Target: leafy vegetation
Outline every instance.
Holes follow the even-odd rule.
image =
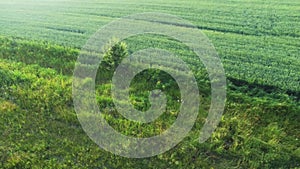
[[[233,90],[229,90],[228,100],[224,116],[217,130],[209,140],[203,144],[198,143],[199,130],[203,123],[208,107],[208,100],[204,102],[195,126],[188,137],[175,148],[163,154],[150,158],[137,160],[115,156],[99,148],[85,134],[76,118],[76,114],[73,109],[71,94],[71,75],[67,73],[68,66],[64,69],[60,67],[53,67],[60,57],[55,57],[56,52],[62,51],[70,58],[75,57],[77,53],[69,54],[76,50],[55,45],[47,44],[49,49],[58,49],[50,51],[49,64],[45,64],[42,59],[30,64],[31,57],[23,51],[24,61],[17,57],[5,58],[0,59],[1,93],[1,131],[2,131],[0,148],[1,152],[1,168],[26,168],[35,167],[80,168],[85,167],[122,168],[138,168],[146,166],[152,168],[202,168],[210,167],[217,168],[223,167],[228,168],[236,166],[243,168],[292,168],[299,167],[299,115],[299,104],[287,94],[279,93],[267,93],[262,89],[242,89],[246,86],[235,86],[232,82],[230,85]],[[141,137],[145,137],[158,134],[165,130],[175,119],[179,103],[175,103],[173,98],[168,105],[172,105],[164,115],[154,122],[148,125],[143,125],[129,121],[121,117],[114,109],[110,95],[110,84],[101,83],[97,88],[99,106],[104,113],[105,117],[112,126],[124,134]],[[148,101],[145,93],[148,89],[139,85],[145,76],[155,77],[148,87],[160,88],[164,81],[167,75],[159,73],[155,76],[150,76],[157,71],[149,71],[140,76],[136,77],[137,81],[132,82],[132,96],[137,108],[144,108]],[[5,38],[1,40],[11,43],[5,43],[8,48],[14,40],[19,49],[24,45],[28,49],[36,51],[36,55],[42,58],[48,54],[47,49],[35,44],[40,42],[7,39]],[[174,85],[169,85],[173,88],[166,90],[167,94],[176,97],[178,91]],[[70,65],[75,64],[71,60]],[[157,83],[160,79],[162,83]]]
[[[68,2],[52,1],[26,1],[17,0],[14,2],[1,2],[0,39],[0,168],[300,168],[300,129],[299,79],[300,75],[299,48],[300,27],[299,2],[294,0],[282,1],[198,1],[194,0],[186,2],[178,1],[163,2],[156,0],[152,2],[130,0],[116,3],[91,0],[85,2],[77,1]],[[204,123],[209,108],[210,87],[206,71],[201,63],[196,63],[190,50],[179,42],[159,35],[142,35],[131,37],[108,49],[97,75],[96,90],[98,106],[111,126],[123,134],[138,137],[148,137],[164,132],[176,119],[180,104],[180,95],[178,86],[172,77],[165,72],[152,69],[142,72],[135,77],[130,86],[130,100],[137,110],[146,111],[150,105],[148,95],[151,90],[160,89],[166,94],[168,99],[166,112],[152,123],[142,124],[127,120],[116,111],[111,96],[111,79],[113,71],[123,58],[136,51],[149,47],[166,49],[175,53],[186,62],[194,73],[203,99],[198,118],[189,136],[174,148],[163,154],[143,159],[129,159],[114,155],[99,148],[83,131],[74,111],[72,97],[72,77],[75,64],[81,45],[101,26],[116,18],[133,13],[155,11],[174,14],[189,20],[201,29],[212,41],[223,62],[226,71],[228,87],[226,108],[220,124],[209,140],[201,145],[198,141],[199,131]],[[28,19],[25,24],[24,17]]]
[[[104,25],[120,17],[132,14],[146,12],[159,12],[171,14],[181,17],[191,22],[205,33],[213,43],[222,60],[226,70],[227,75],[236,79],[244,80],[258,85],[273,86],[298,96],[300,75],[299,56],[300,21],[299,12],[299,8],[300,2],[296,0],[290,0],[283,2],[279,0],[270,0],[264,1],[258,0],[245,2],[240,0],[230,1],[228,0],[224,1],[192,0],[184,2],[177,0],[162,2],[157,0],[149,2],[144,0],[127,0],[120,2],[113,1],[109,2],[94,0],[89,0],[88,2],[72,1],[72,3],[57,1],[48,1],[48,0],[37,2],[33,0],[27,0],[26,3],[22,0],[17,0],[13,2],[0,2],[1,28],[0,34],[31,39],[42,40],[46,40],[58,44],[80,48],[84,45],[88,38]],[[142,37],[134,43],[147,43]]]

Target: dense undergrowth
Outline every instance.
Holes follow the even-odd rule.
[[[142,159],[129,159],[114,155],[99,148],[83,131],[77,119],[72,100],[72,73],[79,50],[48,43],[1,37],[0,42],[0,152],[0,168],[299,168],[300,154],[300,134],[299,130],[300,108],[296,97],[280,90],[273,92],[268,92],[263,88],[244,85],[240,85],[232,80],[228,80],[228,90],[226,108],[220,124],[209,140],[201,145],[198,141],[199,132],[207,114],[209,99],[209,84],[206,80],[198,82],[202,87],[202,92],[204,99],[197,121],[188,137],[173,149],[163,154],[154,157]],[[159,134],[166,129],[175,120],[179,103],[176,103],[177,99],[170,99],[168,111],[156,121],[148,125],[141,125],[137,123],[129,123],[115,111],[110,94],[110,81],[103,81],[97,85],[97,99],[100,108],[103,112],[107,121],[116,129],[124,134],[142,137]],[[158,73],[154,71],[145,72],[134,81],[131,86],[133,103],[138,110],[147,107],[148,102],[145,91],[136,89],[150,89],[141,87],[138,82],[143,82],[143,77],[158,74],[149,83],[151,87],[162,88],[162,84],[156,81],[163,81],[167,75],[162,72]],[[172,87],[165,90],[171,98],[179,97],[176,85],[168,85]]]

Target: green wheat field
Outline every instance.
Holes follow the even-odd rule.
[[[133,169],[137,168],[190,169],[207,168],[211,169],[236,168],[254,169],[283,168],[300,169],[300,0],[191,0],[187,1],[173,0],[121,0],[81,0],[0,0],[0,156],[0,168],[100,168],[109,169],[118,168]],[[111,95],[111,78],[117,64],[125,57],[143,48],[160,48],[172,51],[189,64],[195,75],[199,88],[199,93],[203,99],[197,120],[188,136],[172,149],[162,154],[147,158],[135,159],[118,156],[102,149],[87,136],[77,118],[72,99],[72,79],[76,61],[82,47],[93,34],[103,26],[117,19],[134,13],[157,12],[175,15],[192,23],[206,35],[214,46],[223,64],[227,80],[227,97],[225,109],[221,121],[212,136],[204,143],[199,143],[199,132],[205,121],[210,105],[210,84],[205,67],[201,64],[195,64],[191,58],[195,55],[188,48],[179,42],[163,36],[147,34],[129,37],[108,50],[104,58],[105,62],[99,66],[96,82],[96,98],[100,109],[104,117],[113,128],[125,135],[137,137],[148,137],[160,134],[173,124],[179,112],[180,102],[180,93],[175,81],[166,73],[156,70],[145,71],[135,77],[130,86],[130,99],[135,108],[145,112],[149,107],[149,90],[162,89],[168,97],[166,112],[156,120],[148,124],[142,124],[128,120],[116,111]]]

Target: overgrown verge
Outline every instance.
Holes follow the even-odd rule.
[[[116,156],[99,148],[96,144],[92,142],[82,129],[76,117],[72,103],[72,73],[78,50],[41,42],[36,42],[14,39],[0,38],[1,57],[0,62],[0,132],[0,168],[135,168],[268,168],[298,168],[300,159],[299,103],[285,93],[269,93],[259,88],[247,89],[240,88],[232,85],[228,91],[227,103],[223,118],[216,131],[208,141],[202,144],[198,143],[199,132],[206,116],[209,100],[204,102],[196,123],[189,136],[173,149],[163,154],[148,159],[129,159]],[[143,126],[136,123],[128,123],[115,111],[110,94],[111,81],[103,81],[101,85],[97,85],[97,99],[100,109],[104,112],[105,117],[112,126],[124,134],[141,137],[161,133],[175,120],[178,106],[177,99],[170,99],[169,105],[173,105],[162,119],[152,124]],[[150,83],[150,87],[163,89],[166,74],[150,71],[138,77],[133,83],[131,89],[133,102],[138,109],[146,108],[149,103],[147,96],[143,90],[149,89],[138,84]],[[172,97],[178,97],[178,88],[174,87],[166,91]],[[152,75],[156,73],[150,81],[141,77]],[[202,86],[207,86],[206,82],[200,82]],[[210,97],[207,92],[204,96]],[[110,56],[116,54],[112,52]],[[112,75],[107,73],[107,77]]]

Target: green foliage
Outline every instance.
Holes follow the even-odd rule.
[[[78,49],[71,48],[58,45],[50,44],[47,42],[42,42],[30,41],[21,39],[13,38],[0,37],[0,58],[28,64],[36,64],[42,67],[50,68],[55,70],[60,73],[67,75],[72,75],[73,73],[75,62],[77,58],[79,51]]]
[[[145,159],[129,159],[116,156],[101,149],[91,141],[81,128],[73,108],[71,94],[72,79],[68,74],[64,75],[57,71],[57,67],[49,68],[58,57],[49,57],[49,62],[34,64],[19,59],[20,57],[0,59],[1,92],[0,97],[0,129],[3,133],[0,137],[0,168],[100,168],[142,168],[146,167],[151,168],[230,168],[234,167],[243,168],[294,168],[299,167],[299,126],[299,104],[289,95],[282,93],[269,93],[260,88],[244,88],[235,84],[230,84],[225,113],[221,122],[213,136],[206,143],[198,144],[199,131],[205,119],[209,105],[208,85],[206,80],[199,80],[199,86],[204,86],[202,104],[197,121],[189,136],[173,149],[161,155]],[[111,83],[98,84],[96,88],[99,107],[108,123],[120,132],[126,135],[138,137],[147,137],[159,134],[167,129],[176,119],[180,102],[180,94],[175,82],[168,74],[153,68],[136,76],[131,84],[130,90],[132,102],[136,107],[142,110],[149,107],[148,90],[159,89],[164,91],[168,98],[168,107],[166,112],[151,124],[141,124],[129,121],[123,117],[115,110],[111,95]],[[110,60],[120,64],[120,58],[116,57],[121,53],[125,55],[126,48],[124,43],[119,43],[122,47],[110,48],[123,51],[118,53],[112,50],[106,55],[113,56]],[[39,49],[40,57],[44,51],[48,51],[44,49]],[[199,77],[205,77],[205,73],[198,73]],[[22,48],[20,44],[13,44]],[[17,50],[11,50],[12,54]],[[49,53],[49,56],[56,55]]]
[[[103,69],[106,69],[110,71],[114,71],[121,62],[123,58],[124,58],[128,55],[127,46],[124,42],[120,42],[117,40],[112,40],[114,41],[110,42],[110,46],[106,51],[106,52],[103,57]]]
[[[179,0],[165,1],[141,2],[137,0],[124,1],[116,3],[102,0],[83,3],[55,3],[48,0],[38,3],[33,0],[28,0],[25,8],[22,2],[12,5],[1,0],[0,4],[3,10],[0,10],[0,14],[2,18],[0,34],[3,35],[39,40],[46,40],[58,44],[80,48],[85,44],[88,38],[96,32],[99,28],[116,19],[130,14],[142,12],[159,12],[172,14],[178,16],[191,22],[205,33],[213,43],[223,62],[228,77],[241,80],[245,80],[260,85],[270,85],[285,90],[292,90],[285,93],[294,93],[299,91],[299,39],[300,35],[299,8],[300,4],[298,0],[289,0],[282,2],[277,0],[271,1],[254,0],[245,2],[240,0],[231,1],[213,0],[191,0],[183,2]],[[150,39],[137,38],[134,45],[144,44],[148,45],[154,42],[159,46],[164,45],[175,47],[171,43],[164,44],[164,40],[152,41],[147,41]],[[55,65],[66,64],[66,62],[57,61]],[[175,53],[181,53],[181,50],[176,50]],[[188,52],[182,55],[189,56]],[[122,31],[122,26],[121,28],[115,31]],[[28,16],[25,20],[23,16]]]
[[[299,40],[300,32],[298,8],[300,2],[293,0],[283,2],[275,1],[214,1],[158,1],[146,3],[135,0],[117,2],[70,3],[66,6],[51,1],[52,8],[48,6],[46,1],[40,2],[29,0],[26,7],[21,3],[12,4],[2,1],[0,12],[2,18],[0,34],[23,38],[0,37],[0,168],[296,168],[300,167],[299,82]],[[96,97],[101,112],[110,125],[123,134],[136,137],[147,137],[157,135],[168,129],[176,119],[180,102],[180,94],[175,81],[167,73],[154,69],[150,69],[137,75],[132,82],[129,90],[131,102],[137,109],[144,111],[150,107],[149,90],[160,89],[166,94],[168,99],[166,112],[151,124],[141,124],[127,120],[116,111],[111,96],[111,78],[116,68],[123,58],[136,51],[149,47],[167,49],[186,62],[196,77],[202,99],[199,115],[192,131],[182,142],[168,152],[147,159],[130,159],[116,156],[99,148],[85,133],[77,120],[72,101],[72,76],[75,63],[79,53],[79,47],[101,26],[115,19],[131,13],[153,11],[152,10],[174,14],[189,20],[205,33],[212,41],[223,62],[228,79],[228,94],[226,108],[221,123],[208,141],[202,144],[198,143],[199,131],[204,123],[209,107],[210,86],[205,68],[195,57],[194,53],[184,45],[173,39],[158,35],[140,35],[131,37],[121,42],[114,40],[108,46],[97,74]],[[86,70],[94,70],[92,66],[82,63]],[[51,42],[27,40],[29,39],[43,39]],[[23,10],[29,15],[25,23]],[[92,79],[87,79],[86,84],[90,83]],[[167,62],[163,64],[177,66]],[[97,7],[101,4],[101,10]]]
[[[100,65],[98,69],[97,77],[96,78],[96,82],[100,84],[103,83],[107,83],[111,80],[116,69],[119,64],[121,63],[122,59],[128,56],[127,45],[123,42],[118,41],[120,40],[114,39],[108,44],[104,50],[107,52],[104,55]]]

